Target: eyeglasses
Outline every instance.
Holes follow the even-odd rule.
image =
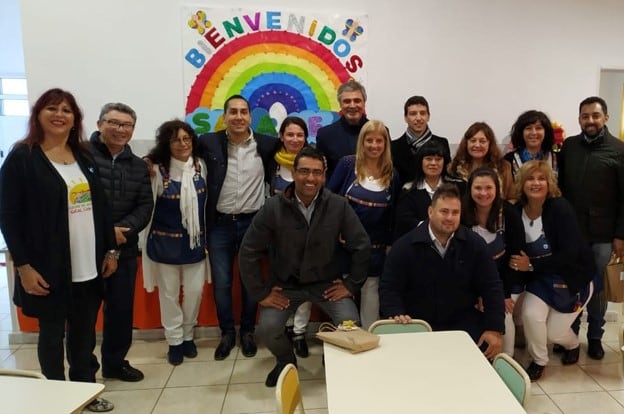
[[[323,175],[325,171],[321,169],[297,168],[299,169],[294,170],[297,171],[295,172],[303,176],[307,176],[311,174],[316,177],[319,177]]]
[[[116,129],[131,130],[134,128],[135,124],[129,123],[123,123],[116,120],[111,120],[103,119],[104,123],[105,122],[112,127]]]
[[[170,143],[175,144],[179,144],[190,145],[192,142],[192,138],[189,136],[184,136],[182,137],[176,137],[171,139],[170,142]]]

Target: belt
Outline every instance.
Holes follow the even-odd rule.
[[[257,212],[246,213],[232,214],[228,214],[222,213],[217,211],[217,215],[216,216],[218,221],[237,221],[242,220],[248,218],[252,218],[256,213]]]

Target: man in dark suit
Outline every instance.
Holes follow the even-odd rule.
[[[441,140],[448,151],[445,155],[445,164],[449,163],[451,158],[449,144],[446,138],[433,135],[430,130],[428,124],[430,117],[429,105],[426,99],[421,96],[412,96],[404,103],[404,118],[407,125],[407,130],[400,138],[396,139],[391,142],[391,151],[393,163],[399,174],[402,185],[414,180],[417,168],[415,164],[417,151],[429,140]]]
[[[254,215],[263,206],[265,197],[264,185],[267,180],[267,166],[275,143],[275,138],[253,132],[250,127],[251,123],[251,113],[249,103],[242,95],[234,95],[225,100],[223,117],[226,130],[200,136],[201,153],[207,165],[206,239],[211,267],[215,301],[222,337],[214,356],[216,360],[226,359],[236,342],[236,336],[233,312],[232,289],[234,259],[242,239]],[[242,285],[242,312],[240,324],[240,344],[243,355],[250,358],[256,354],[257,350],[254,338],[257,304],[248,294]]]

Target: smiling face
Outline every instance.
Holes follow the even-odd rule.
[[[295,185],[295,190],[298,197],[307,205],[311,202],[324,184],[325,182],[325,174],[324,163],[320,160],[314,158],[303,156],[298,161],[293,178]]]
[[[229,136],[230,136],[237,140],[248,137],[251,123],[251,117],[250,110],[245,100],[236,98],[229,101],[226,110],[223,115],[223,121]]]
[[[460,221],[461,203],[459,199],[454,197],[445,197],[441,196],[429,207],[428,211],[429,223],[434,234],[440,239],[447,239],[458,229]]]
[[[483,131],[478,131],[477,133],[467,140],[467,152],[474,162],[475,161],[483,160],[487,154],[489,150],[489,141],[487,137]]]
[[[363,153],[365,158],[378,160],[383,155],[386,145],[386,141],[385,136],[378,132],[375,131],[367,133],[363,140]]]
[[[539,170],[540,169],[536,169],[528,175],[526,180],[523,185],[523,191],[529,202],[534,201],[543,202],[547,198],[549,190],[548,179],[545,173]]]
[[[170,140],[170,146],[171,156],[176,159],[180,161],[186,162],[192,154],[193,147],[193,143],[192,138],[184,129],[180,128],[177,133],[175,137]]]
[[[584,105],[581,108],[579,116],[579,123],[582,130],[587,137],[594,137],[599,135],[609,118],[608,114],[605,114],[601,104],[597,102],[588,104]]]
[[[280,134],[280,139],[283,143],[284,147],[288,153],[296,154],[302,149],[306,142],[306,138],[304,130],[297,124],[292,123],[285,127],[283,134]]]
[[[422,167],[425,178],[435,179],[439,178],[442,174],[444,162],[444,157],[437,155],[429,155],[422,158]]]
[[[106,145],[112,154],[115,154],[122,150],[132,137],[135,122],[130,114],[115,110],[111,110],[104,115],[97,123],[101,141]]]
[[[348,123],[354,125],[358,124],[364,115],[365,109],[365,100],[361,91],[357,90],[353,91],[346,91],[342,92],[339,102],[342,114]]]
[[[404,119],[410,129],[419,137],[424,133],[427,128],[428,123],[430,119],[430,115],[428,109],[425,105],[419,104],[408,106],[407,113],[404,117]]]
[[[543,126],[539,120],[533,123],[526,126],[523,130],[523,137],[526,147],[528,151],[534,154],[541,150],[541,146],[545,136],[545,130]]]
[[[46,105],[39,113],[37,117],[46,138],[57,137],[66,138],[68,137],[72,127],[74,126],[75,118],[72,108],[66,100],[64,100],[59,103]]]
[[[477,206],[490,209],[496,197],[496,184],[490,176],[479,176],[474,178],[470,189],[471,193],[471,197],[474,201]]]

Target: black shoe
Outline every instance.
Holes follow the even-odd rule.
[[[302,358],[307,358],[309,355],[309,351],[307,343],[305,337],[305,335],[301,334],[302,335],[298,335],[293,338],[293,345],[296,355]]]
[[[169,348],[168,355],[167,353],[169,363],[175,366],[180,365],[183,361],[184,354],[183,350],[183,346],[184,345],[180,344],[179,345],[171,346],[170,344]]]
[[[183,353],[184,357],[190,358],[194,358],[198,356],[197,348],[193,340],[186,340],[188,341],[183,341],[182,345]]]
[[[120,369],[113,371],[107,371],[103,370],[102,374],[104,378],[111,378],[118,379],[122,381],[131,382],[136,382],[140,381],[144,379],[144,374],[139,370],[131,366],[128,361],[124,361],[124,362]]]
[[[563,346],[558,344],[554,344],[553,347],[553,353],[558,354],[563,353],[566,351],[564,347]]]
[[[561,359],[563,365],[569,365],[577,363],[579,357],[580,345],[576,347],[576,348],[568,350],[564,350]]]
[[[275,387],[280,374],[287,364],[288,363],[280,363],[278,362],[271,372],[270,371],[266,379],[265,384],[268,387]]]
[[[604,358],[604,350],[602,346],[601,341],[600,339],[588,339],[588,348],[587,352],[591,359],[600,360]]]
[[[545,367],[538,364],[534,362],[531,362],[531,363],[526,370],[526,372],[532,382],[536,381],[542,377]]]
[[[242,354],[246,357],[251,357],[255,356],[257,352],[257,347],[254,338],[254,334],[250,332],[241,334],[241,348]]]
[[[223,360],[228,357],[235,344],[235,339],[234,335],[227,334],[223,335],[219,344],[215,350],[214,356],[215,360]]]

